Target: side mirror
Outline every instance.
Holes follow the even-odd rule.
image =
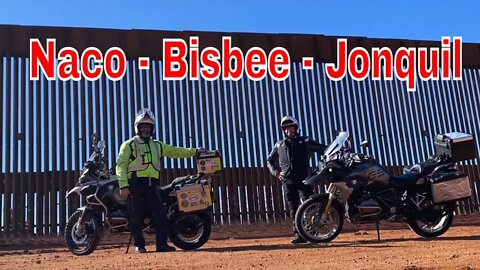
[[[369,147],[369,141],[368,140],[364,140],[360,145],[362,147],[366,147],[364,148]]]
[[[97,144],[97,148],[99,149],[101,149],[105,148],[105,142],[103,139],[101,142],[100,140]]]

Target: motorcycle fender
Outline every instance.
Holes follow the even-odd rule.
[[[315,194],[309,197],[309,199],[323,201],[325,205],[326,205],[329,199],[329,194],[325,193],[323,194]],[[332,205],[336,205],[340,211],[341,208],[341,212],[338,214],[344,215],[345,211],[344,207],[340,201],[336,199],[334,199],[332,203]]]
[[[213,213],[212,208],[208,208],[208,209],[196,211],[185,213],[181,213],[178,215],[186,215],[193,214],[197,214],[201,216],[207,216],[209,217],[211,222],[213,223],[214,221],[214,217]]]
[[[87,206],[83,206],[76,209],[79,211],[82,211],[82,216],[89,212],[98,220],[99,224],[102,224],[98,233],[100,236],[103,235],[104,231],[103,222],[101,218],[98,213],[96,213],[90,208],[85,207]]]
[[[322,201],[327,202],[329,198],[329,194],[325,193],[323,194],[315,194],[309,197],[310,198],[314,199],[315,200],[324,200]]]
[[[317,184],[323,180],[324,178],[324,177],[321,173],[309,177],[302,182],[306,185],[313,185]]]
[[[73,188],[67,193],[67,194],[65,198],[69,198],[73,194],[81,195],[80,194],[82,188],[81,186],[77,186]]]

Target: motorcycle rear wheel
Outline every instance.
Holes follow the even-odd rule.
[[[204,245],[208,240],[210,236],[211,232],[211,219],[209,215],[195,214],[189,214],[180,216],[171,222],[171,228],[169,234],[169,238],[174,245],[183,250],[192,250],[197,249]]]
[[[321,197],[319,198],[311,198],[303,202],[297,210],[295,218],[295,224],[297,232],[306,240],[313,243],[329,242],[336,238],[343,228],[344,220],[344,215],[343,208],[338,201],[334,200],[330,210],[325,221],[320,220],[326,205],[326,199]]]
[[[448,206],[443,206],[439,209],[434,209],[435,213],[431,217],[427,218],[414,218],[409,220],[408,223],[409,227],[417,234],[423,237],[430,238],[438,237],[443,234],[451,227],[454,217],[454,212],[452,206],[446,205]]]
[[[71,215],[67,222],[64,235],[65,243],[67,247],[73,254],[78,255],[88,255],[92,253],[97,247],[100,241],[101,236],[102,226],[101,222],[95,217],[93,213],[86,212],[83,216],[84,231],[80,236],[77,231],[79,218],[82,216],[83,211],[79,210]]]

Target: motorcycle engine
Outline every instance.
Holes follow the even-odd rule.
[[[108,219],[109,223],[114,226],[125,225],[125,226],[128,224],[127,213],[126,211],[122,209],[118,209],[118,210],[113,211],[109,214]]]
[[[382,209],[377,201],[371,197],[365,194],[355,202],[351,205],[353,203],[349,203],[349,207],[348,212],[351,220],[357,220],[362,219],[368,217],[372,217],[376,216],[382,212]]]

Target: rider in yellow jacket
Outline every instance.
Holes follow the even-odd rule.
[[[155,119],[153,113],[148,109],[143,109],[137,113],[134,126],[136,135],[132,138],[126,141],[121,145],[117,162],[116,172],[121,195],[127,198],[127,208],[129,215],[130,227],[137,253],[146,253],[145,242],[142,231],[145,210],[149,210],[147,214],[154,216],[156,236],[156,252],[163,252],[175,251],[175,248],[167,245],[168,221],[166,215],[166,210],[156,189],[159,184],[162,157],[177,158],[186,158],[195,156],[198,151],[204,151],[204,149],[186,148],[172,146],[152,139],[155,128]]]

